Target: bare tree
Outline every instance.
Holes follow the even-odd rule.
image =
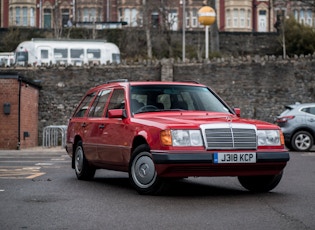
[[[152,43],[151,39],[150,22],[150,15],[149,5],[146,0],[143,0],[143,23],[145,31],[146,36],[147,48],[147,54],[148,58],[152,59]]]
[[[219,52],[219,32],[218,30],[217,19],[211,27],[210,25],[210,32],[211,48],[211,52]],[[215,0],[208,0],[208,5],[211,6],[216,12],[216,7]]]
[[[315,0],[303,0],[297,1],[297,0],[293,2],[301,2],[305,4],[306,5],[313,7],[315,7]]]
[[[54,19],[53,17],[54,25],[54,37],[58,39],[61,38],[62,34],[62,23],[60,11],[60,5],[61,1],[57,0],[55,2],[55,3],[53,11],[54,13]]]

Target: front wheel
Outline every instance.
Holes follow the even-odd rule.
[[[74,166],[76,175],[79,180],[90,180],[94,177],[96,170],[94,167],[90,166],[88,162],[85,157],[84,152],[81,141],[79,141],[76,146],[76,148],[74,156]]]
[[[252,192],[258,192],[260,193],[267,192],[275,188],[279,183],[282,177],[283,173],[282,171],[281,173],[280,173],[276,175],[272,175],[254,176],[239,176],[238,179],[241,185],[248,190]]]
[[[162,180],[158,176],[156,172],[154,163],[151,157],[149,146],[144,144],[139,146],[135,149],[131,158],[129,169],[129,179],[131,183],[138,193],[144,195],[150,195],[157,194],[161,192],[164,184]]]

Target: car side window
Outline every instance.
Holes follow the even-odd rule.
[[[122,89],[115,89],[111,96],[107,110],[107,111],[113,109],[125,109],[125,97],[124,90]],[[107,114],[106,112],[106,116],[108,116]]]
[[[310,109],[309,113],[312,113],[310,114],[315,115],[315,107],[310,107]]]
[[[85,113],[88,109],[88,107],[91,102],[94,98],[96,93],[94,91],[93,93],[86,95],[86,96],[82,101],[80,105],[76,111],[74,115],[74,117],[82,117],[86,114]]]
[[[110,94],[111,90],[102,90],[104,91],[100,91],[93,103],[89,112],[88,116],[91,117],[102,117],[104,113],[104,109],[107,101]]]

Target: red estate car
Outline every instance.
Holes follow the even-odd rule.
[[[161,191],[164,186],[166,179],[205,176],[237,176],[242,186],[250,191],[259,192],[266,192],[275,188],[281,180],[284,168],[289,160],[289,154],[284,146],[284,139],[281,131],[278,126],[261,121],[244,119],[240,118],[240,110],[231,108],[207,86],[192,82],[129,82],[125,80],[116,80],[90,89],[83,98],[70,120],[67,131],[67,151],[72,159],[72,165],[79,180],[91,180],[94,176],[96,169],[107,169],[128,172],[131,183],[140,194],[155,194]]]

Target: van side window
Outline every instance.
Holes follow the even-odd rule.
[[[82,101],[80,105],[76,111],[74,115],[74,117],[82,117],[84,116],[86,111],[87,111],[89,105],[94,98],[95,97],[95,93],[90,93],[92,94],[88,94]]]

